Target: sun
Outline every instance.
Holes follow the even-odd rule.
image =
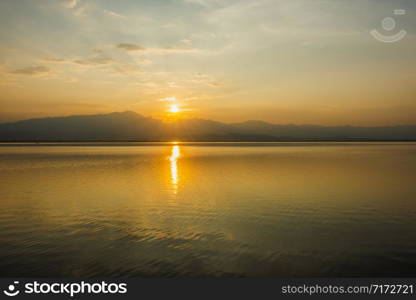
[[[180,108],[178,104],[171,104],[169,108],[169,112],[172,113],[178,113],[180,112]]]

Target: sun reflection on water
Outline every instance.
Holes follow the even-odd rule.
[[[180,157],[180,146],[179,146],[174,143],[175,144],[173,147],[172,145],[171,155],[169,156],[170,166],[171,183],[175,194],[177,193],[179,180],[178,165],[178,160]]]

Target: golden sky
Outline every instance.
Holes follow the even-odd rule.
[[[233,0],[12,0],[1,0],[0,8],[0,121],[11,121],[35,117],[101,113],[130,110],[149,116],[162,118],[172,104],[178,105],[183,117],[206,118],[226,122],[236,122],[254,119],[283,124],[366,125],[416,124],[416,17],[416,3],[412,0]],[[408,33],[405,38],[395,43],[382,43],[369,34],[373,28],[386,35],[391,35],[403,29]],[[397,21],[395,30],[388,32],[382,28],[381,21],[390,15]],[[406,15],[394,16],[393,9],[406,9]]]

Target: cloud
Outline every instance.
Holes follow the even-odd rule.
[[[119,14],[110,10],[104,10],[104,14],[111,17],[122,18],[126,18],[126,16]]]
[[[113,72],[113,73],[125,75],[133,75],[137,74],[141,72],[140,68],[136,65],[126,64],[116,64],[112,66]]]
[[[192,45],[192,40],[190,39],[183,39],[180,41],[187,45]]]
[[[216,80],[207,75],[208,74],[197,73],[191,81],[191,82],[199,84],[203,84],[207,85],[211,87],[219,87],[223,85],[223,81],[221,80]]]
[[[65,2],[64,2],[63,6],[68,9],[72,10],[73,15],[78,16],[86,16],[88,11],[96,10],[95,9],[96,5],[92,2],[88,2],[79,0],[69,0]]]
[[[176,97],[164,97],[166,98],[161,98],[160,101],[165,102],[175,102],[177,100]]]
[[[69,64],[88,65],[93,66],[106,65],[114,62],[115,61],[111,58],[102,55],[101,56],[102,52],[96,52],[100,55],[83,58],[78,58],[68,59],[56,57],[47,57],[41,60],[47,63],[64,64]]]
[[[148,49],[151,51],[149,52],[158,53],[163,53],[161,54],[168,53],[194,53],[200,51],[200,49],[192,48],[188,47],[176,46],[165,46],[167,47]]]
[[[121,43],[116,46],[116,47],[120,49],[122,49],[128,51],[141,51],[145,50],[145,48],[141,46],[136,44],[125,43]]]
[[[56,57],[47,57],[43,59],[44,62],[53,63],[64,63],[69,62],[65,59]]]
[[[140,65],[148,65],[153,63],[153,61],[145,58],[137,58],[139,59],[135,59],[135,62]]]
[[[64,5],[67,8],[73,9],[74,8],[79,4],[80,0],[69,0],[65,2]]]
[[[194,48],[187,46],[166,46],[162,47],[146,48],[140,45],[129,43],[121,43],[117,45],[116,44],[116,48],[122,49],[126,51],[142,51],[143,53],[154,54],[161,54],[182,53],[193,53],[200,52],[203,50],[195,48]]]
[[[47,67],[43,66],[29,66],[31,67],[27,67],[14,70],[9,72],[9,73],[21,75],[25,75],[32,76],[44,74],[48,73],[51,70]]]
[[[221,0],[184,0],[185,3],[196,4],[196,5],[200,5],[206,8],[209,8],[215,6],[219,6],[223,4]]]
[[[167,23],[161,26],[163,28],[169,29],[170,28],[175,28],[177,25],[174,23],[170,22],[168,23]]]
[[[90,57],[92,58],[78,59],[74,60],[73,62],[77,64],[84,65],[89,65],[94,66],[101,65],[105,65],[109,64],[113,62],[113,59],[106,57]]]
[[[139,58],[133,62],[126,63],[122,61],[109,57],[100,49],[95,48],[94,51],[96,54],[85,57],[63,58],[52,56],[47,57],[42,59],[41,61],[46,63],[57,64],[73,64],[77,65],[81,67],[105,67],[104,69],[110,73],[117,74],[129,75],[133,75],[141,73],[139,65],[143,65],[152,63],[151,61],[143,58]]]

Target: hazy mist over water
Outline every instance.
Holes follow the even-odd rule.
[[[129,144],[72,144],[53,147],[49,145],[0,145],[0,276],[72,276],[76,277],[195,276],[416,276],[416,183],[416,143],[257,143]]]

